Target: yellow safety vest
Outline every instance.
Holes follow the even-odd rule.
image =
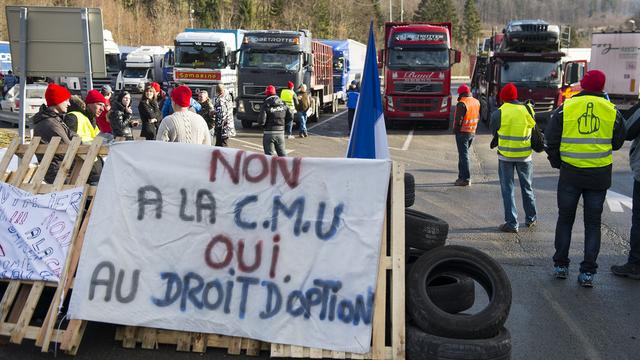
[[[588,95],[569,98],[563,105],[563,128],[560,149],[561,160],[566,163],[579,168],[593,168],[606,166],[612,164],[612,138],[617,111],[614,104],[601,97]]]
[[[503,156],[514,159],[524,159],[531,155],[532,151],[531,146],[531,132],[535,125],[535,121],[525,107],[526,105],[505,103],[500,107],[501,115],[501,123],[498,132],[498,152]]]
[[[289,89],[283,89],[281,92],[280,97],[283,102],[294,112],[296,111],[294,104],[294,98],[296,95],[294,91]]]
[[[88,118],[80,112],[74,111],[69,113],[74,115],[77,119],[77,133],[80,137],[82,142],[87,143],[92,141],[100,132],[98,128],[93,126]]]

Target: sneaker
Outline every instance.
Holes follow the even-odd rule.
[[[470,181],[468,180],[457,179],[454,183],[455,186],[468,186],[470,185]]]
[[[529,228],[535,227],[537,224],[537,220],[532,220],[534,221],[528,222],[526,223],[526,227]]]
[[[294,136],[290,134],[290,135],[287,136],[287,139],[294,139]]]
[[[613,274],[619,276],[632,278],[630,279],[640,280],[640,265],[636,265],[627,263],[623,265],[617,265],[611,266],[611,270]]]
[[[594,274],[586,272],[581,272],[578,277],[578,282],[582,287],[586,287],[589,288],[593,287],[593,282]]]
[[[501,225],[498,228],[500,231],[508,233],[518,233],[518,229],[510,227],[510,226],[505,223]]]
[[[554,275],[556,279],[566,279],[568,276],[568,267],[566,266],[555,266],[554,269]]]
[[[303,133],[303,134],[305,138],[308,137],[308,133],[304,132],[306,133]]]
[[[305,137],[304,133],[300,133],[299,136],[300,138],[304,138]]]

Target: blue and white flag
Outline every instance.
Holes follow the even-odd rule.
[[[357,104],[346,157],[353,158],[386,159],[390,158],[383,112],[379,76],[376,57],[375,39],[373,29],[373,22],[371,22],[362,83],[359,99]]]

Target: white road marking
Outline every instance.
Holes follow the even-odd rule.
[[[313,129],[318,126],[323,124],[336,118],[346,113],[348,111],[346,110],[343,111],[334,115],[323,121],[317,123],[307,128],[308,131]]]
[[[413,137],[414,132],[413,128],[409,133],[402,147],[403,152],[404,151],[408,150],[409,147]]]
[[[260,146],[253,143],[235,138],[230,138],[233,140],[242,143],[241,147],[242,146],[246,146],[245,147],[261,151],[265,150]],[[295,149],[287,149],[287,155],[296,151]]]
[[[615,191],[607,190],[606,200],[609,207],[612,212],[624,212],[623,205],[632,210],[632,203],[633,205],[632,198],[625,195],[614,192]]]

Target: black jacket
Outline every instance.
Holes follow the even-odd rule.
[[[34,136],[38,136],[42,138],[42,143],[49,143],[53,137],[61,137],[61,144],[67,144],[71,142],[71,138],[78,135],[63,122],[63,115],[58,113],[43,105],[42,106],[39,112],[32,117],[32,128]],[[64,158],[64,155],[60,154],[54,156],[45,176],[45,181],[50,184],[54,181],[60,165]],[[37,155],[38,161],[42,161],[43,155]]]
[[[293,120],[293,116],[288,106],[276,95],[272,95],[265,99],[261,107],[258,120],[258,124],[264,126],[264,131],[284,131],[285,124]]]
[[[560,147],[563,129],[563,106],[561,106],[553,111],[545,130],[545,135],[547,142],[547,153],[549,161],[552,167],[560,169],[560,181],[566,182],[574,186],[581,188],[595,190],[603,190],[608,189],[611,185],[612,165],[595,168],[578,168],[561,161],[560,152]],[[623,116],[617,111],[613,132],[612,147],[614,151],[620,149],[624,143],[626,133]],[[593,96],[604,97],[604,93],[595,93],[583,91],[575,96],[580,96],[589,95]]]
[[[160,105],[154,100],[145,99],[140,101],[138,108],[142,125],[141,132],[141,136],[146,138],[148,140],[155,140],[157,131],[157,127],[162,119],[162,114]],[[158,121],[155,123],[151,123],[150,120],[154,118]]]
[[[120,103],[114,102],[108,116],[110,124],[112,129],[112,133],[114,137],[124,137],[129,139],[133,139],[132,128],[132,115],[125,110],[124,106]]]

